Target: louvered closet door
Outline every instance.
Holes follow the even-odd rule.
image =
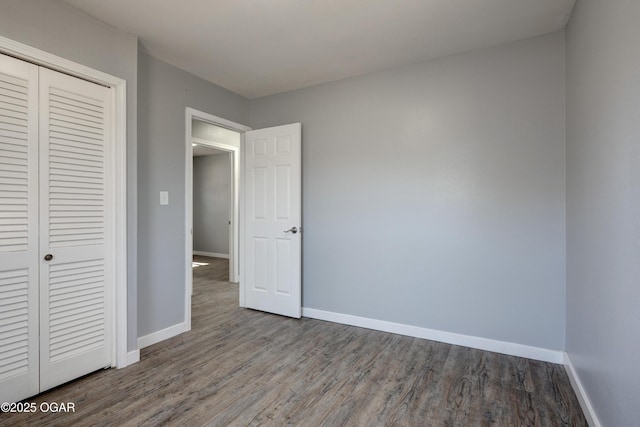
[[[0,401],[13,401],[38,393],[38,258],[37,211],[38,160],[37,153],[38,139],[38,67],[0,54]]]
[[[40,331],[40,388],[44,390],[96,370],[110,365],[112,352],[110,305],[113,278],[106,272],[111,271],[109,237],[113,228],[111,217],[107,212],[113,201],[108,199],[109,177],[106,173],[110,166],[111,148],[106,142],[111,140],[111,99],[109,89],[53,71],[41,68],[40,73]],[[50,261],[45,260],[46,255],[53,255]]]

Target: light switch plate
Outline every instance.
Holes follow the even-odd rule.
[[[168,205],[169,203],[169,196],[168,191],[160,191],[160,205]]]

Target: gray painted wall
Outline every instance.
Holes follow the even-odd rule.
[[[603,426],[625,426],[638,425],[638,404],[640,400],[640,366],[637,361],[640,348],[640,131],[638,119],[640,112],[640,56],[637,49],[640,36],[640,1],[623,1],[578,0],[568,26],[567,36],[567,352]]]
[[[303,122],[303,226],[305,230],[303,249],[303,306],[313,308],[558,350],[564,349],[565,301],[565,102],[564,34],[556,34],[258,99],[252,101],[250,126],[256,128],[295,122]]]
[[[185,180],[185,108],[190,107],[240,123],[248,123],[249,103],[246,99],[140,52],[138,66],[138,161],[138,210],[139,216],[138,231],[138,332],[141,337],[185,321],[184,304],[175,302],[185,299],[185,210],[184,196]],[[162,189],[168,191],[170,205],[159,206],[159,193]]]
[[[137,162],[136,158],[137,134],[137,39],[133,36],[121,32],[68,6],[64,2],[37,0],[3,0],[0,4],[0,35],[118,77],[127,80],[127,173],[128,269],[128,350],[137,349],[137,332],[136,328],[137,308],[136,298],[137,258],[136,232],[137,228]]]
[[[229,226],[231,202],[231,159],[229,153],[219,153],[221,154],[194,157],[193,162],[193,250],[229,255]]]

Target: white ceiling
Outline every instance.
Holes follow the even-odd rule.
[[[575,0],[203,0],[63,0],[73,6],[119,29],[138,36],[142,46],[150,55],[246,97],[253,98],[404,65],[498,44],[519,40],[560,30],[566,25]]]

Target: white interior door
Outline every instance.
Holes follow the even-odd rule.
[[[0,54],[0,401],[15,401],[39,392],[38,323],[38,213],[37,206],[38,184],[38,66]]]
[[[112,208],[110,166],[112,150],[110,146],[112,109],[110,92],[108,88],[53,71],[40,68],[40,257],[40,389],[45,390],[111,364],[112,340],[111,308],[113,283],[111,250],[114,216],[108,213]]]
[[[297,318],[301,317],[301,153],[301,123],[245,132],[245,239],[245,276],[242,277],[246,307]]]

